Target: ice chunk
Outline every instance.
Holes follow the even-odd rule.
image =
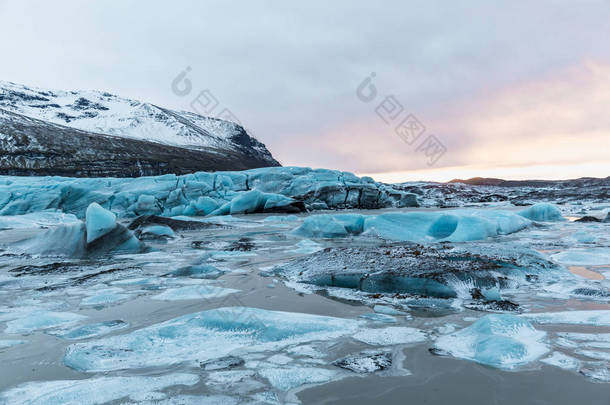
[[[225,273],[221,270],[209,264],[201,264],[199,265],[192,265],[179,268],[169,273],[171,276],[178,277],[189,277],[193,278],[214,279],[219,277]]]
[[[569,249],[569,250],[551,255],[551,259],[559,263],[566,265],[595,266],[598,265],[606,265],[610,264],[610,249],[606,248],[587,248],[585,249]]]
[[[353,320],[296,313],[283,312],[241,307],[226,307],[185,315],[171,320],[134,331],[128,334],[113,336],[87,342],[74,344],[69,347],[64,358],[65,364],[78,370],[89,371],[104,371],[131,368],[140,368],[171,365],[177,363],[190,362],[197,366],[200,362],[244,352],[262,352],[270,350],[278,350],[286,346],[313,341],[332,339],[354,333],[362,323]]]
[[[610,310],[582,310],[578,311],[555,312],[541,313],[535,313],[523,314],[522,316],[540,324],[568,324],[585,325],[606,326],[610,326]]]
[[[587,368],[582,368],[579,372],[583,375],[593,380],[603,382],[610,382],[610,369],[608,366],[598,365],[600,366],[595,366]]]
[[[386,323],[395,323],[398,321],[394,317],[386,314],[378,313],[364,313],[366,314],[361,314],[359,317],[370,320],[375,322]]]
[[[48,333],[65,339],[74,340],[85,339],[105,335],[125,328],[129,326],[129,324],[121,320],[112,320],[110,321],[105,321],[97,323],[89,324],[70,329],[62,329],[49,331]]]
[[[87,237],[86,241],[88,244],[96,240],[105,235],[114,229],[116,225],[116,215],[100,206],[98,203],[91,203],[86,211],[86,233]]]
[[[9,321],[5,330],[5,333],[12,334],[28,334],[36,330],[47,329],[62,326],[62,327],[73,325],[82,320],[88,318],[85,316],[68,312],[61,312],[45,310],[35,310],[33,311],[20,314],[19,318]]]
[[[419,329],[408,327],[388,327],[386,328],[364,329],[353,335],[354,339],[361,341],[370,345],[378,345],[383,346],[390,345],[409,344],[422,342],[426,340],[426,335]]]
[[[373,309],[376,312],[381,314],[399,316],[403,316],[408,315],[408,314],[402,311],[398,310],[391,306],[385,305],[375,305]]]
[[[244,365],[245,361],[241,358],[233,356],[226,356],[216,359],[210,360],[205,362],[201,362],[200,367],[207,371],[212,371],[216,370],[227,369]]]
[[[323,249],[323,247],[319,244],[315,242],[308,239],[303,239],[305,240],[302,240],[296,244],[297,248],[293,250],[294,253],[305,254],[311,254]]]
[[[211,285],[194,285],[168,289],[159,294],[150,298],[157,300],[171,301],[184,300],[215,299],[226,296],[240,291],[241,290],[220,287]]]
[[[144,227],[141,231],[141,239],[144,238],[174,238],[175,234],[173,230],[169,226],[165,225],[149,225],[151,226]]]
[[[100,377],[78,380],[62,380],[39,382],[29,382],[10,389],[0,394],[0,402],[7,405],[86,405],[103,404],[133,395],[135,397],[172,386],[179,385],[191,386],[199,382],[199,377],[192,374],[175,373],[156,377],[131,376],[109,377]]]
[[[439,337],[434,344],[438,353],[446,353],[456,357],[474,361],[483,364],[499,368],[510,369],[524,365],[539,358],[549,351],[544,341],[546,333],[535,329],[527,320],[507,314],[500,314],[496,315],[488,315],[478,320],[472,325],[457,332]]]
[[[580,361],[563,353],[555,351],[549,356],[540,360],[541,362],[557,367],[568,370],[578,370],[580,367]]]
[[[537,203],[519,212],[519,215],[534,221],[560,221],[564,220],[563,216],[558,208],[552,204],[548,203]]]
[[[318,384],[327,382],[331,380],[337,375],[336,371],[321,368],[307,367],[292,367],[288,368],[265,368],[259,371],[259,374],[268,380],[274,388],[284,391],[299,387],[306,384]]]
[[[115,288],[109,288],[97,290],[92,291],[89,296],[81,300],[81,306],[101,306],[120,302],[128,299],[132,295],[124,293],[123,289],[117,287]]]
[[[337,219],[335,215],[324,214],[322,215],[318,215],[307,217],[301,225],[293,231],[293,234],[307,237],[324,238],[331,238],[344,237],[349,235],[349,232],[344,224]]]
[[[389,368],[392,364],[392,353],[388,351],[364,351],[357,354],[349,355],[341,359],[335,361],[333,364],[339,367],[358,373],[371,373]]]

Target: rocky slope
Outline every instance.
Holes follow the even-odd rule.
[[[196,171],[237,170],[280,165],[263,144],[248,135],[242,127],[234,123],[191,113],[174,111],[105,93],[92,91],[80,92],[53,91],[31,88],[7,82],[0,82],[0,173],[18,175],[51,175],[128,177],[171,173],[182,174]]]

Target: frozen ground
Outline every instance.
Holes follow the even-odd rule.
[[[269,196],[231,190],[227,179],[222,198],[207,200],[193,193],[194,183],[170,197],[177,178],[165,196],[159,181],[153,199],[140,198],[143,190],[121,185],[122,197],[110,195],[111,184],[67,196],[51,186],[49,193],[59,193],[64,212],[47,210],[50,196],[24,196],[24,180],[2,202],[8,208],[0,223],[0,404],[233,404],[335,403],[404,403],[407,394],[419,404],[421,392],[444,402],[443,392],[453,392],[457,404],[486,393],[490,403],[512,403],[504,393],[507,385],[520,394],[520,403],[575,403],[567,390],[576,391],[582,403],[607,404],[610,387],[610,223],[573,221],[588,214],[603,220],[610,206],[599,201],[516,207],[507,202],[490,204],[470,203],[456,209],[390,207],[379,210],[310,211],[281,214],[217,212],[218,216],[199,217],[197,211],[225,206],[238,212],[261,211]],[[324,191],[306,201],[309,209],[323,208],[342,190]],[[286,191],[281,182],[262,191],[292,199],[298,195]],[[137,210],[159,209],[145,214],[179,215],[173,218],[137,215]],[[103,196],[93,205],[86,195]],[[387,198],[397,206],[401,195]],[[371,183],[351,181],[361,189]],[[41,188],[38,178],[29,182]]]

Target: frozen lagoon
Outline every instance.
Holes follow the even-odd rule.
[[[175,217],[179,223],[146,224],[128,230],[133,219],[117,211],[114,226],[105,213],[88,224],[85,212],[49,212],[3,217],[0,264],[0,361],[4,366],[0,372],[0,402],[12,403],[114,403],[319,403],[346,400],[366,386],[365,401],[401,402],[400,387],[409,386],[414,397],[437,388],[456,393],[452,400],[465,400],[475,388],[496,397],[498,403],[511,403],[501,395],[505,381],[537,381],[540,389],[525,396],[523,401],[553,397],[550,387],[558,384],[581,391],[580,401],[605,404],[610,387],[607,381],[610,296],[606,279],[592,280],[569,273],[568,267],[578,265],[603,276],[609,275],[610,224],[560,221],[549,207],[520,215],[524,209],[507,205],[456,209],[399,208],[301,213],[284,216],[259,214],[206,217]],[[356,373],[333,363],[348,357],[356,369],[371,369],[371,373]],[[391,365],[370,368],[381,352],[390,352]],[[152,226],[169,226],[173,232],[137,232]],[[349,248],[359,252],[367,260],[348,259]],[[565,217],[582,207],[558,206]],[[570,403],[566,392],[552,403]],[[311,266],[301,275],[292,269],[305,264]],[[47,240],[55,248],[42,250]],[[334,398],[325,387],[335,388]],[[313,277],[332,274],[327,280]],[[466,344],[459,348],[452,339]],[[399,264],[399,275],[391,270]]]

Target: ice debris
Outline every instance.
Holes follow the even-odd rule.
[[[187,286],[167,289],[161,293],[150,298],[157,300],[171,301],[186,300],[215,299],[227,296],[240,291],[236,289],[224,288],[212,285],[195,285],[191,286]]]
[[[439,337],[435,343],[433,352],[437,354],[446,354],[498,368],[511,369],[524,365],[537,359],[547,353],[549,349],[544,342],[546,333],[535,329],[527,320],[507,314],[493,314],[481,318],[471,325],[457,332]]]
[[[333,379],[337,375],[336,371],[327,369],[312,367],[290,367],[286,368],[264,368],[258,372],[259,374],[268,380],[273,387],[283,391],[287,391],[291,389],[299,387],[306,384],[318,384],[327,382]]]

